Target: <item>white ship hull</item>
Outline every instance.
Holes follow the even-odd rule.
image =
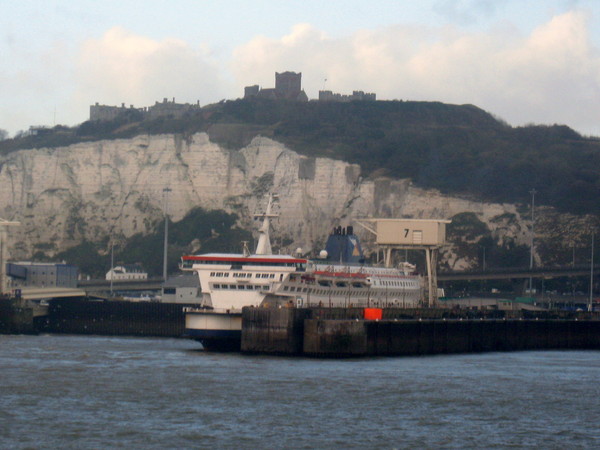
[[[185,308],[185,322],[186,334],[190,337],[201,342],[204,347],[209,350],[217,350],[222,351],[226,350],[239,351],[241,336],[242,321],[241,312],[217,312],[201,308]]]

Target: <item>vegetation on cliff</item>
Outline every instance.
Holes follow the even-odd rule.
[[[220,211],[206,211],[201,208],[194,208],[180,222],[169,222],[168,251],[167,265],[168,273],[177,273],[180,259],[183,254],[198,252],[230,252],[241,253],[241,241],[252,242],[252,234],[237,227],[237,216]],[[137,234],[114,245],[114,265],[141,263],[150,276],[161,276],[163,269],[164,221],[156,224],[156,232],[147,235]],[[52,260],[65,260],[77,266],[82,274],[103,278],[111,265],[110,244],[107,239],[102,242],[84,242],[58,254]],[[42,252],[38,252],[37,260],[47,259]]]
[[[56,127],[35,135],[0,141],[0,155],[18,149],[63,146],[77,142],[104,139],[127,138],[143,133],[153,134],[176,133],[188,135],[201,131],[208,132],[211,139],[229,148],[241,148],[258,134],[271,137],[304,155],[335,158],[359,164],[366,176],[386,176],[411,179],[419,186],[438,189],[445,193],[466,195],[478,200],[527,204],[530,200],[529,191],[534,187],[538,193],[536,202],[577,214],[600,212],[600,140],[581,136],[566,126],[541,126],[511,127],[473,105],[451,105],[434,102],[385,101],[340,103],[315,101],[304,103],[255,99],[229,101],[207,106],[195,113],[179,119],[166,118],[144,121],[132,114],[107,122],[85,122],[76,128]]]
[[[447,239],[455,245],[458,253],[464,258],[473,262],[472,267],[476,270],[483,270],[487,268],[516,267],[526,267],[529,261],[530,247],[518,243],[513,239],[506,237],[502,243],[498,241],[485,223],[480,220],[474,212],[462,212],[451,218],[452,222],[447,227]]]

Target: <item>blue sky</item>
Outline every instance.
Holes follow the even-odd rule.
[[[18,1],[0,0],[0,128],[13,134],[32,125],[77,124],[87,120],[91,103],[148,106],[165,97],[181,102],[209,103],[241,97],[244,85],[274,86],[274,71],[296,70],[303,73],[303,86],[309,98],[317,98],[319,88],[344,93],[360,90],[377,93],[378,99],[433,100],[457,104],[474,104],[515,126],[526,124],[566,124],[583,134],[600,136],[600,1],[533,0],[453,0],[291,1],[193,0]]]

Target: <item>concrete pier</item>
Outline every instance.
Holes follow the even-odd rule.
[[[554,349],[600,349],[600,317],[585,314],[580,317],[551,318],[547,317],[526,317],[490,318],[483,317],[467,318],[447,318],[443,317],[423,319],[422,315],[433,317],[440,314],[431,310],[413,311],[413,318],[372,320],[363,320],[361,309],[329,309],[319,308],[305,309],[285,308],[279,309],[257,308],[245,308],[242,317],[242,352],[287,355],[299,355],[324,357],[400,356],[499,351]],[[390,311],[386,314],[384,309],[383,317],[398,315],[399,311]],[[411,315],[404,310],[403,315]]]
[[[435,320],[419,321],[412,320],[371,322],[367,321],[341,321],[309,320],[305,322],[305,331],[303,353],[310,356],[338,357],[343,356],[397,356],[498,351],[556,349],[600,349],[600,321],[582,320],[510,320]]]
[[[152,302],[105,301],[94,301],[86,299],[57,299],[50,302],[47,316],[35,320],[35,327],[39,332],[56,333],[134,336],[183,337],[185,330],[185,316],[182,308],[190,305]]]
[[[34,325],[34,312],[33,307],[27,305],[22,301],[18,299],[8,298],[0,298],[0,334],[35,334],[36,332]]]
[[[242,330],[241,351],[247,353],[264,353],[286,355],[298,355],[303,353],[304,327],[305,320],[309,318],[312,311],[308,309],[286,308],[271,309],[267,308],[244,308],[242,319]]]

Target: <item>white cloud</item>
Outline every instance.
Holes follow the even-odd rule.
[[[82,46],[77,68],[78,86],[76,93],[76,103],[87,105],[97,102],[102,104],[117,105],[123,102],[137,106],[150,106],[164,97],[175,98],[177,102],[194,102],[199,99],[202,104],[222,98],[227,91],[225,83],[219,79],[218,67],[211,62],[209,53],[204,49],[192,47],[185,42],[176,39],[154,40],[147,37],[136,35],[120,27],[116,27],[107,31],[100,39],[88,40]]]
[[[109,29],[100,38],[88,40],[79,45],[75,42],[49,42],[42,55],[29,48],[8,54],[10,62],[0,69],[0,93],[6,113],[0,126],[13,132],[33,124],[52,124],[56,114],[56,123],[75,124],[86,120],[90,104],[97,102],[110,105],[129,104],[148,106],[165,97],[181,102],[200,102],[204,104],[226,98],[242,97],[245,85],[275,86],[274,73],[288,70],[303,72],[303,86],[310,98],[316,98],[322,88],[347,94],[355,90],[376,92],[379,99],[403,99],[475,104],[515,125],[530,123],[564,123],[583,133],[600,135],[600,56],[590,37],[589,17],[581,10],[574,9],[551,19],[528,34],[523,34],[506,21],[484,32],[449,26],[442,27],[397,25],[376,29],[363,29],[345,37],[333,37],[309,24],[296,24],[288,34],[277,39],[259,35],[234,50],[227,64],[219,63],[207,49],[178,39],[156,39],[139,35],[119,27]],[[456,2],[440,0],[440,6],[468,11],[467,5],[478,4],[490,8],[491,1],[460,0]]]
[[[241,93],[243,86],[257,83],[265,87],[274,87],[274,72],[288,70],[303,71],[303,86],[310,98],[316,98],[325,78],[327,89],[343,93],[359,90],[376,92],[379,99],[436,100],[457,104],[472,103],[516,125],[527,123],[564,123],[580,131],[600,135],[600,125],[597,120],[600,114],[600,60],[597,50],[591,44],[586,13],[572,11],[553,18],[527,35],[521,35],[511,26],[498,27],[485,33],[465,32],[452,27],[433,28],[397,26],[376,30],[362,30],[346,38],[334,39],[307,24],[298,25],[280,39],[257,37],[234,51],[232,69]]]

